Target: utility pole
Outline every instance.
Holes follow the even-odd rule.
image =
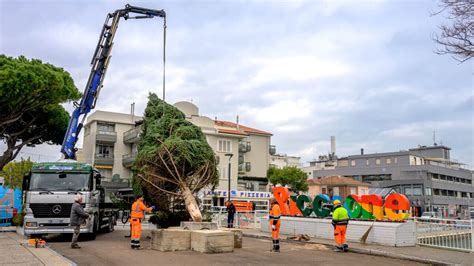
[[[228,153],[224,155],[229,158],[228,165],[228,203],[230,203],[231,197],[230,198],[231,184],[231,159],[233,156],[233,154],[232,153]]]

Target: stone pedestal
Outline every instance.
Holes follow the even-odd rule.
[[[242,248],[242,239],[243,235],[242,230],[238,229],[230,228],[232,229],[223,229],[224,231],[228,231],[233,233],[234,235],[234,248]]]
[[[177,228],[170,228],[168,229],[156,229],[151,231],[151,248],[155,250],[164,251],[183,251],[191,249],[191,231]]]
[[[213,222],[183,222],[183,220],[180,224],[180,228],[182,229],[193,230],[217,230],[218,228],[217,223]]]
[[[202,231],[191,231],[191,248],[192,250],[204,253],[216,253],[233,252],[234,248],[234,233],[229,231],[215,230],[204,230]]]

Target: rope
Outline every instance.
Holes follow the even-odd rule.
[[[164,17],[163,32],[163,85],[162,83],[163,89],[163,101],[165,101],[165,72],[166,54],[166,27],[167,29],[166,20],[166,16]]]

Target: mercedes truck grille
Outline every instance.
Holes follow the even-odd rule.
[[[43,203],[30,203],[30,208],[32,209],[33,213],[36,218],[47,218],[64,217],[68,217],[70,216],[71,208],[72,204],[63,204],[47,203],[49,204]]]

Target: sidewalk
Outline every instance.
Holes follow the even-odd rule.
[[[351,252],[402,259],[437,265],[474,265],[474,254],[457,251],[417,246],[415,247],[395,247],[376,245],[364,244],[349,242],[350,253]],[[289,235],[280,235],[280,239],[284,241],[290,241],[294,243],[309,243],[326,245],[332,248],[336,245],[333,240],[312,238],[308,241],[302,241],[286,240]],[[243,236],[248,237],[270,239],[271,237],[270,233],[261,232],[259,229],[242,229],[243,233]]]
[[[0,232],[0,265],[49,265],[66,266],[75,265],[74,263],[68,260],[49,248],[36,248],[27,246],[27,239],[20,235],[16,234],[16,232],[11,230],[3,229]]]

